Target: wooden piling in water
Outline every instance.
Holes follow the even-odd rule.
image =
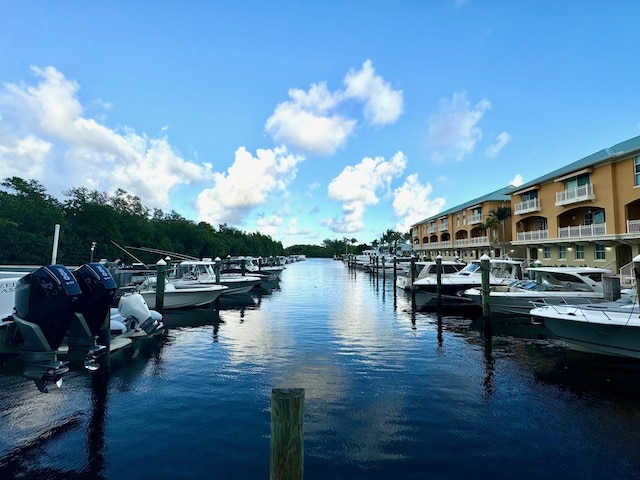
[[[640,255],[639,255],[633,258],[634,265],[634,272],[636,288],[638,296],[637,298],[640,299]]]
[[[442,258],[440,254],[436,258],[436,279],[437,285],[436,284],[437,307],[437,311],[439,315],[441,313],[442,303],[442,290],[441,286],[442,282]]]
[[[157,270],[156,283],[156,299],[155,310],[159,312],[159,313],[163,313],[164,307],[164,292],[165,288],[166,268],[166,262],[162,259],[156,263]]]
[[[482,308],[483,316],[486,320],[490,315],[490,258],[487,254],[481,256],[481,262],[482,304]]]
[[[110,311],[107,311],[106,315],[100,330],[97,337],[97,344],[105,347],[105,352],[98,356],[98,364],[102,372],[110,372],[110,346],[111,342],[110,321]]]
[[[607,301],[615,301],[621,298],[621,286],[620,277],[606,276],[603,279],[603,289],[604,299]]]
[[[270,480],[301,480],[303,476],[304,455],[303,434],[304,403],[305,391],[301,388],[292,388],[288,389],[272,389],[271,416],[270,470]]]

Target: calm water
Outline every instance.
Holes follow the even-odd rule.
[[[415,479],[504,478],[603,479],[640,477],[640,363],[570,353],[541,327],[494,322],[491,338],[468,320],[410,313],[410,299],[387,283],[373,281],[369,274],[350,272],[340,261],[312,259],[287,266],[277,287],[221,305],[220,312],[204,309],[166,313],[165,320],[170,329],[165,340],[144,343],[115,356],[111,376],[105,381],[78,370],[66,375],[63,387],[41,395],[10,361],[0,372],[0,478],[67,478],[153,479],[198,478],[245,479],[268,478],[271,389],[282,387],[305,388],[305,479]]]

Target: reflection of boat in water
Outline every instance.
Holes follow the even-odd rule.
[[[196,308],[198,309],[176,310],[166,312],[163,318],[164,325],[168,328],[176,328],[195,327],[218,324],[221,323],[219,312],[212,308]]]
[[[246,294],[237,294],[239,295],[225,296],[220,297],[217,305],[220,310],[237,310],[249,308],[254,308],[256,305],[255,299],[252,295]]]

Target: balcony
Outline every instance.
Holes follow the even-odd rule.
[[[469,225],[482,223],[482,215],[481,213],[479,214],[474,214],[469,217],[468,222]]]
[[[532,212],[536,212],[541,210],[540,199],[531,199],[520,202],[514,205],[514,213],[520,215]]]
[[[455,242],[455,246],[465,246],[469,244],[469,239],[465,238],[463,239],[456,239]]]
[[[450,241],[443,241],[438,243],[438,246],[443,248],[447,248],[452,246],[452,242]]]
[[[571,204],[589,200],[595,200],[595,197],[592,184],[586,184],[570,190],[565,190],[560,192],[556,192],[556,200],[555,205],[559,206]]]
[[[433,226],[429,226],[426,230],[427,235],[428,234],[431,234],[436,232],[436,228],[434,224]]]
[[[627,220],[627,233],[640,233],[640,219],[638,220]]]
[[[606,222],[601,224],[581,225],[576,226],[560,227],[558,231],[558,238],[575,238],[586,237],[601,236],[606,235]]]
[[[442,222],[442,223],[439,227],[439,231],[443,231],[448,230],[448,222]]]
[[[548,239],[548,230],[547,229],[543,230],[537,230],[533,231],[521,232],[517,233],[517,241],[528,241],[543,240]]]
[[[473,237],[470,239],[472,245],[476,245],[485,244],[489,243],[488,238],[488,236],[479,236],[477,237]]]

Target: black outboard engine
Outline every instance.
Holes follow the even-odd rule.
[[[110,309],[116,294],[117,286],[108,270],[100,263],[89,263],[83,265],[74,271],[73,275],[77,281],[82,292],[82,296],[76,309],[77,313],[74,317],[69,331],[68,338],[69,351],[68,356],[69,360],[84,360],[85,367],[90,370],[96,370],[98,367],[95,360],[98,356],[105,352],[106,348],[96,344],[95,340],[105,322],[109,323]],[[110,328],[107,323],[107,333]]]
[[[24,375],[34,380],[41,391],[47,391],[47,381],[53,381],[60,384],[61,376],[69,370],[65,363],[58,361],[56,352],[69,328],[74,314],[82,296],[82,292],[78,283],[70,271],[62,265],[49,265],[41,267],[20,279],[15,290],[15,310],[14,321],[23,340],[19,347],[25,366]]]

